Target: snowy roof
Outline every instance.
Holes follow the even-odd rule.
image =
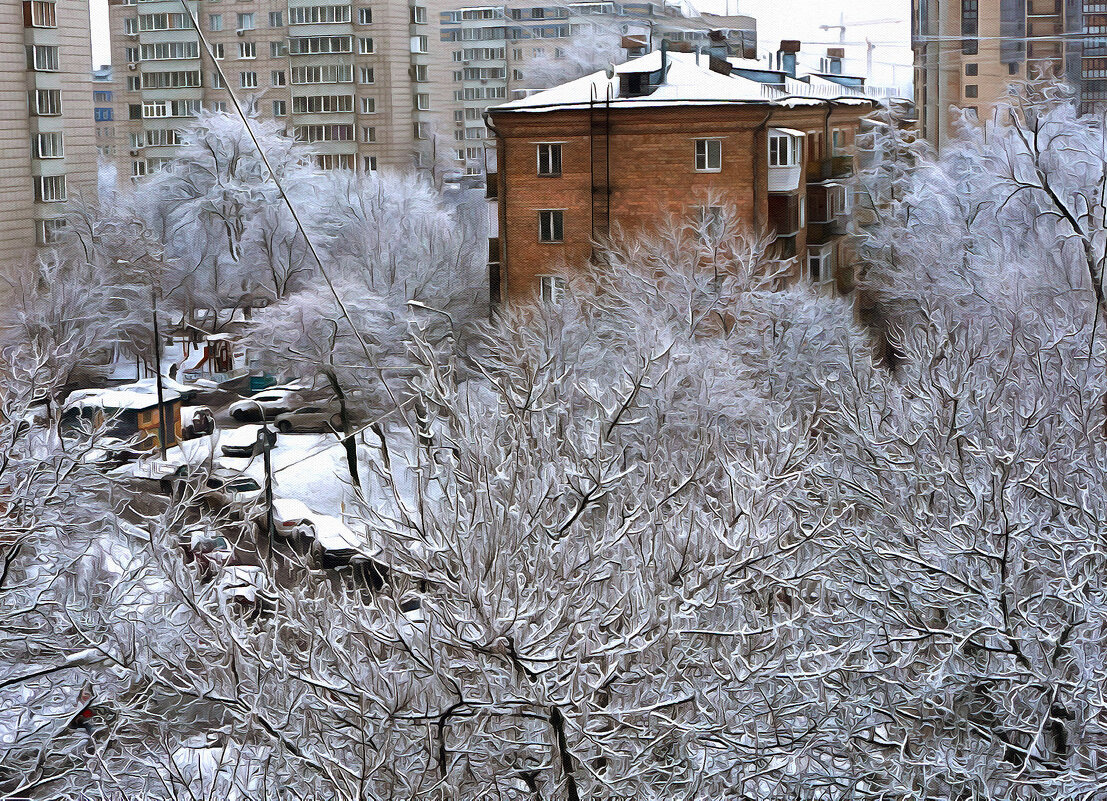
[[[588,107],[591,102],[604,102],[611,92],[611,106],[651,107],[677,105],[766,104],[786,106],[819,105],[831,99],[850,104],[862,105],[873,102],[856,92],[828,81],[822,81],[838,90],[824,86],[813,87],[805,81],[788,79],[785,90],[734,74],[724,75],[710,69],[708,57],[689,53],[667,52],[669,66],[665,80],[648,95],[620,97],[620,75],[638,73],[655,72],[661,69],[662,52],[655,51],[615,67],[613,78],[604,70],[496,107],[490,111],[546,111]],[[765,65],[758,65],[756,69],[765,70]]]
[[[83,389],[72,392],[67,399],[65,408],[91,408],[125,410],[143,410],[157,406],[158,399],[155,382],[151,379],[107,389]],[[179,393],[163,384],[163,400],[169,402],[179,399]]]

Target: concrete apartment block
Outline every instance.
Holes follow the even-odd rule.
[[[913,47],[915,54],[915,95],[922,134],[939,148],[955,132],[956,118],[966,110],[971,119],[989,119],[1011,82],[1034,77],[1053,77],[1066,81],[1075,89],[1082,112],[1087,112],[1107,101],[1107,4],[1099,0],[913,0]]]
[[[67,198],[81,197],[95,201],[96,172],[91,75],[91,49],[88,3],[54,2],[50,0],[0,1],[0,61],[7,77],[0,86],[0,110],[5,122],[0,128],[0,189],[6,206],[0,218],[0,264],[10,270],[33,259],[37,245],[50,244],[61,224]]]

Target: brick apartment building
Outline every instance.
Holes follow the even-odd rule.
[[[1107,4],[1100,0],[912,0],[912,45],[915,56],[915,99],[919,109],[921,133],[938,148],[952,135],[955,117],[961,109],[980,119],[990,119],[993,108],[1012,81],[1049,75],[1066,81],[1075,89],[1082,114],[1107,104]]]
[[[778,53],[779,70],[759,62],[693,53],[656,51],[607,72],[601,72],[489,110],[489,126],[496,137],[498,172],[489,187],[498,204],[498,237],[489,244],[493,303],[556,297],[575,270],[586,269],[595,243],[617,226],[627,232],[650,230],[667,215],[704,214],[705,197],[725,197],[754,230],[773,232],[779,253],[795,259],[796,275],[846,291],[852,287],[852,267],[846,232],[852,197],[843,181],[853,170],[853,140],[875,103],[864,94],[863,80],[834,73],[794,77],[794,53]]]

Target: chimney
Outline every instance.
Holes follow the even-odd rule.
[[[844,48],[828,48],[827,52],[828,68],[828,72],[832,74],[842,74],[842,63],[845,53]]]
[[[709,39],[708,49],[708,53],[711,57],[725,60],[731,53],[729,43],[723,31],[719,30],[711,30],[708,35]]]
[[[799,40],[782,40],[777,55],[778,68],[783,70],[790,78],[795,78],[797,73],[797,54],[800,50],[801,44]]]

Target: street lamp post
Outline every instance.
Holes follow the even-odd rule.
[[[254,403],[258,408],[261,420],[261,427],[257,435],[257,445],[262,449],[265,478],[266,516],[267,552],[272,554],[275,532],[273,505],[272,472],[271,457],[270,453],[275,440],[275,434],[267,425],[264,408],[255,399]]]
[[[161,360],[161,345],[159,332],[156,287],[151,282],[151,298],[153,321],[153,328],[155,367],[158,408],[159,443],[161,459],[165,461],[167,457],[167,428],[165,416],[164,395]]]

